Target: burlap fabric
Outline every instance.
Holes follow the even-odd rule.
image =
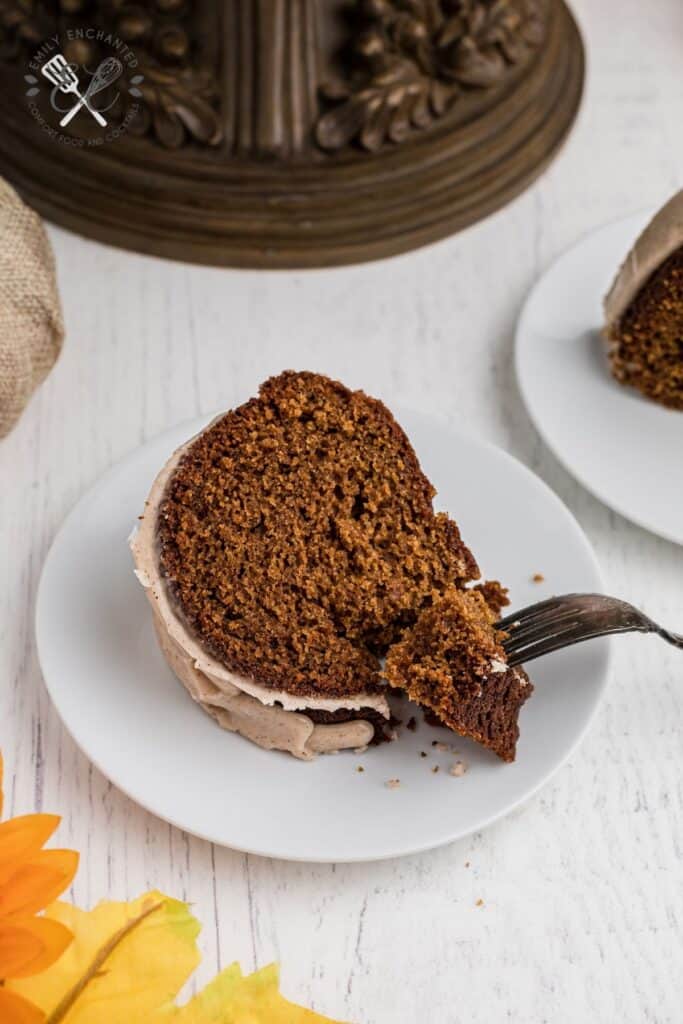
[[[26,406],[31,396],[55,363],[61,348],[64,333],[62,313],[56,283],[54,257],[42,223],[38,215],[24,204],[13,189],[0,177],[0,439],[10,431]]]

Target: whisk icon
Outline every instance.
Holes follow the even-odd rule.
[[[123,68],[121,62],[113,57],[108,57],[99,64],[84,94],[79,91],[79,83],[76,74],[62,54],[58,54],[45,64],[41,70],[44,76],[63,93],[72,93],[78,97],[78,102],[64,116],[59,123],[62,128],[68,125],[82,107],[85,107],[103,128],[108,124],[105,119],[90,103],[90,99],[111,84],[122,74]]]

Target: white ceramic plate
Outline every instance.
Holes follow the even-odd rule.
[[[522,311],[516,335],[516,363],[519,385],[530,416],[546,444],[570,472],[600,500],[633,522],[667,539],[683,544],[683,473],[680,468],[683,445],[683,412],[667,409],[641,396],[636,390],[619,385],[609,373],[606,349],[600,333],[603,322],[602,300],[631,245],[652,216],[652,211],[608,225],[589,235],[558,259],[535,285]]]
[[[106,474],[73,510],[56,539],[45,564],[37,601],[37,637],[40,660],[48,690],[68,730],[82,750],[115,785],[144,807],[185,830],[224,845],[263,855],[313,861],[352,861],[385,858],[435,847],[485,826],[527,798],[562,764],[583,734],[599,702],[607,675],[608,642],[603,640],[562,652],[532,666],[536,691],[523,710],[517,762],[510,766],[466,740],[456,744],[470,771],[459,779],[447,774],[454,757],[434,751],[432,740],[454,740],[453,735],[420,722],[417,732],[403,730],[399,741],[358,754],[347,752],[304,763],[280,752],[267,752],[220,728],[191,701],[158,652],[147,601],[133,574],[127,539],[157,471],[175,447],[204,426],[204,420],[177,427],[140,448]],[[406,412],[398,416],[413,441],[425,471],[439,489],[438,504],[454,514],[484,573],[507,582],[518,607],[556,592],[601,590],[601,578],[592,550],[576,521],[553,493],[523,465],[495,447],[452,433],[439,423]],[[529,581],[536,571],[546,575],[544,585]],[[383,783],[400,778],[400,788],[388,789]]]

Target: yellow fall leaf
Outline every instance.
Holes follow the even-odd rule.
[[[329,1019],[288,1002],[279,994],[277,966],[271,966],[245,977],[236,963],[222,971],[206,988],[182,1007],[174,1003],[178,993],[200,961],[196,942],[200,927],[186,904],[154,891],[128,903],[101,902],[90,913],[58,901],[45,910],[45,917],[66,927],[75,935],[72,943],[55,963],[40,975],[6,982],[6,992],[24,997],[45,1013],[45,1024],[335,1024]]]
[[[245,977],[238,963],[234,963],[223,971],[200,993],[183,1007],[174,1009],[167,1019],[174,1024],[334,1024],[329,1018],[325,1018],[310,1010],[293,1004],[284,999],[279,991],[279,969],[275,963]]]

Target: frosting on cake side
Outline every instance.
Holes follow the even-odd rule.
[[[640,290],[659,266],[683,244],[683,188],[667,202],[649,223],[634,244],[621,267],[604,301],[605,316],[608,329],[618,322]]]
[[[159,569],[156,529],[158,511],[168,482],[183,455],[196,438],[192,438],[172,455],[155,479],[140,522],[129,541],[135,565],[135,573],[152,607],[157,638],[166,661],[194,699],[224,728],[239,733],[263,748],[284,750],[301,759],[309,760],[319,753],[365,747],[374,737],[374,725],[362,719],[341,723],[316,723],[305,714],[305,709],[328,711],[372,709],[386,719],[390,718],[389,704],[383,694],[360,692],[349,698],[296,697],[282,691],[260,685],[257,681],[232,672],[205,651],[178,614]]]

